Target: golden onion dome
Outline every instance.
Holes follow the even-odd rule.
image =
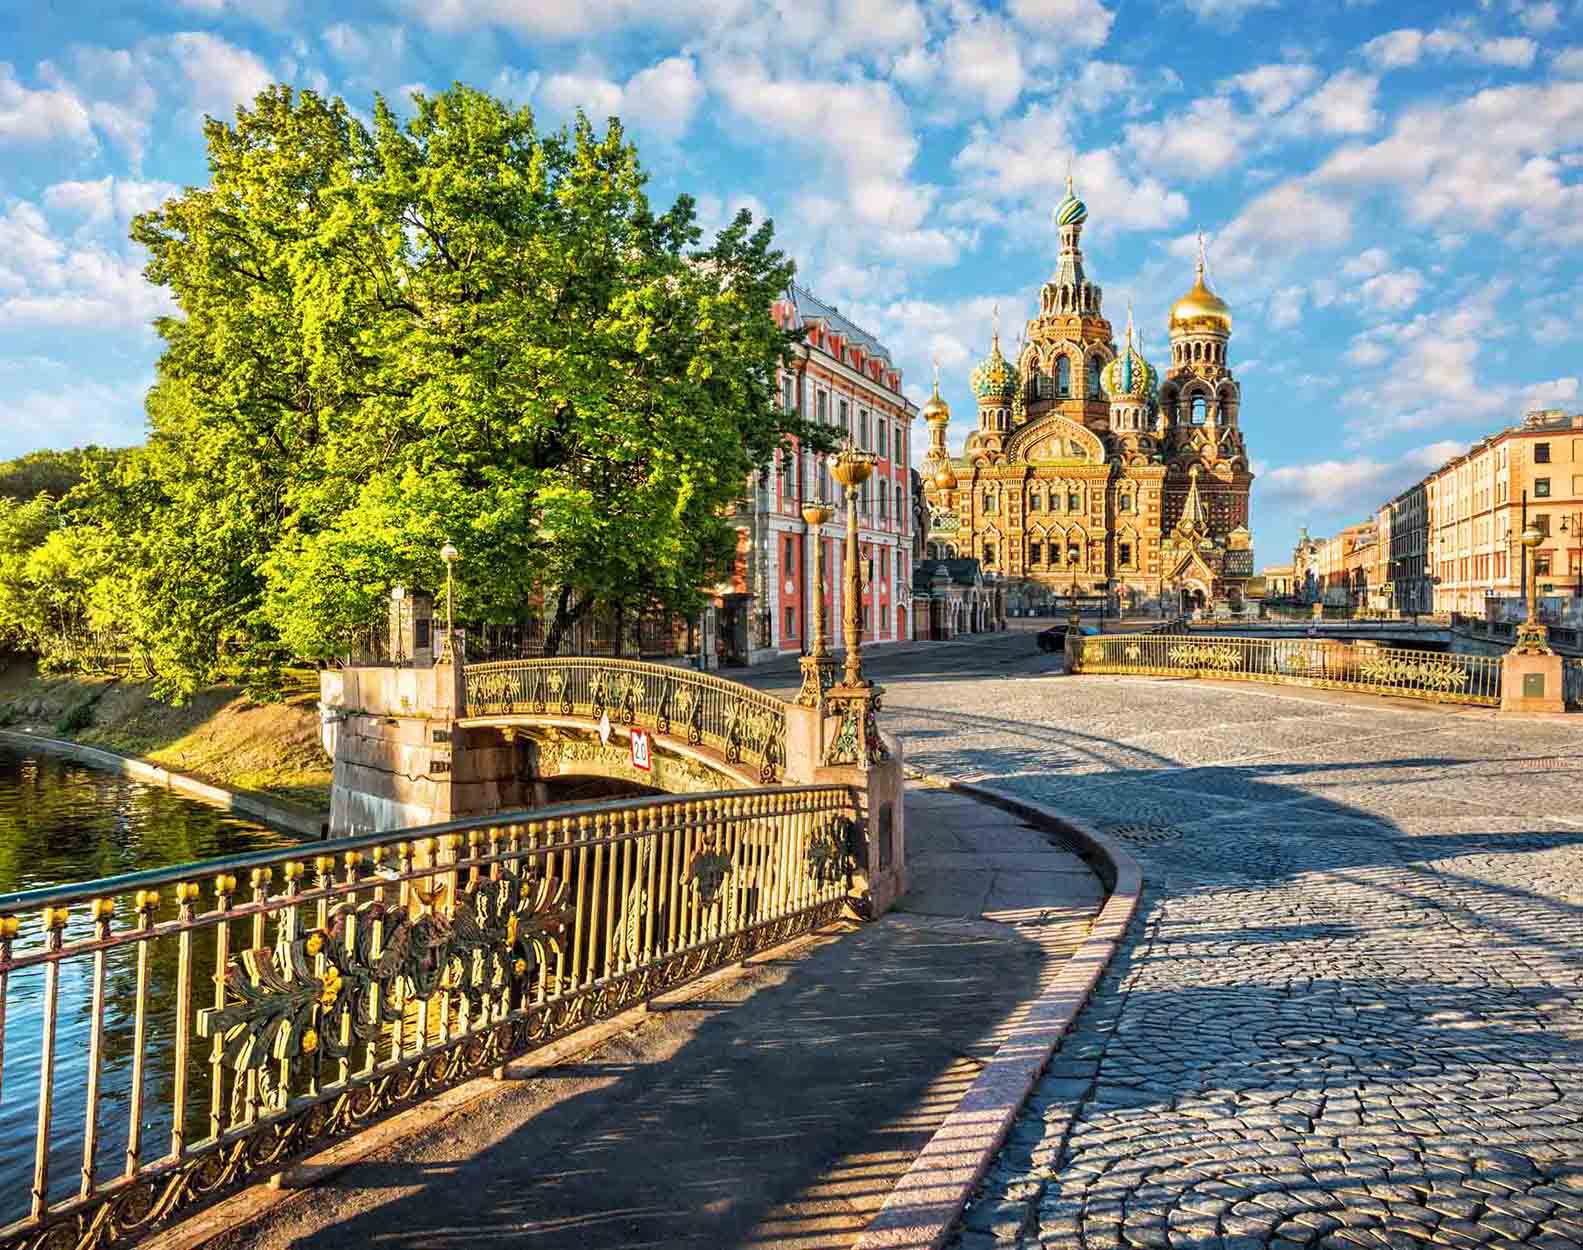
[[[944,424],[949,422],[950,412],[949,406],[940,394],[938,389],[939,369],[937,361],[934,366],[934,377],[932,394],[922,407],[921,414],[928,424]]]
[[[1198,239],[1199,250],[1194,287],[1171,307],[1168,331],[1175,333],[1202,331],[1231,335],[1232,319],[1229,306],[1208,288],[1204,280],[1206,262],[1203,236],[1201,232]]]
[[[934,477],[934,483],[940,490],[951,490],[957,488],[958,480],[951,464],[947,462],[942,464]]]

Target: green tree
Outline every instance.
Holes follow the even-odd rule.
[[[462,550],[457,589],[468,619],[518,619],[533,596],[552,609],[547,645],[555,651],[572,624],[600,602],[689,609],[730,558],[729,507],[789,434],[825,448],[830,436],[777,406],[773,373],[794,339],[769,314],[793,267],[745,212],[705,247],[688,196],[656,215],[644,195],[645,173],[616,119],[601,136],[582,116],[570,130],[539,133],[530,114],[460,85],[432,98],[416,95],[406,123],[378,99],[368,130],[340,102],[275,86],[229,124],[207,122],[211,181],[136,219],[132,234],[151,251],[148,277],[171,288],[182,314],[159,323],[167,344],[150,407],[150,447],[123,475],[122,505],[144,514],[137,577],[147,627],[160,623],[183,642],[157,657],[195,685],[228,652],[247,665],[275,645],[307,658],[333,657],[354,631],[381,616],[391,584],[438,585],[438,549],[448,537]]]

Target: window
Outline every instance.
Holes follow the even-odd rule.
[[[1058,398],[1069,398],[1071,393],[1071,368],[1069,359],[1064,356],[1057,357],[1055,372],[1055,393]]]
[[[784,611],[785,613],[785,621],[784,636],[788,638],[796,637],[796,612],[795,608],[791,606],[787,606]]]
[[[1548,514],[1539,513],[1533,515],[1530,519],[1530,523],[1545,537],[1550,536],[1550,519]]]
[[[785,541],[785,557],[784,568],[787,574],[791,575],[795,572],[797,555],[797,540],[793,537],[788,537]]]
[[[998,510],[998,498],[995,492],[991,490],[987,490],[984,495],[983,500],[983,509],[985,513],[996,513]]]
[[[995,548],[993,544],[986,542],[983,546],[983,560],[986,565],[992,565],[995,561]]]
[[[1550,480],[1547,478],[1537,478],[1534,482],[1534,493],[1537,498],[1546,498],[1550,496]]]
[[[1043,508],[1043,498],[1042,494],[1036,492],[1030,498],[1030,511],[1041,511]]]
[[[888,605],[882,604],[880,608],[880,624],[882,630],[889,630],[889,609]]]
[[[1205,424],[1207,409],[1207,403],[1203,395],[1193,396],[1191,403],[1191,414],[1190,418],[1191,424],[1197,426]]]
[[[1548,576],[1551,572],[1551,552],[1536,552],[1534,558],[1534,571],[1537,576]]]
[[[1087,372],[1087,394],[1089,398],[1101,398],[1100,382],[1103,365],[1102,359],[1096,356],[1089,361]]]
[[[859,418],[858,448],[866,450],[870,444],[869,435],[869,413],[860,411]]]
[[[894,454],[893,458],[897,464],[901,464],[905,462],[905,458],[903,438],[903,431],[899,426],[894,431]]]
[[[1118,559],[1120,564],[1124,566],[1128,566],[1132,564],[1132,549],[1130,544],[1126,543],[1121,543],[1119,547]]]
[[[1119,498],[1118,507],[1121,512],[1128,513],[1132,512],[1132,497],[1128,494],[1123,493]]]
[[[889,448],[889,429],[886,421],[882,417],[878,422],[878,428],[877,449],[881,457],[885,457]]]
[[[1073,491],[1068,493],[1067,498],[1067,509],[1074,512],[1080,511],[1082,506],[1081,497],[1078,492]]]
[[[1035,541],[1030,543],[1029,548],[1029,560],[1030,564],[1037,565],[1043,563],[1043,548],[1041,542]]]
[[[1534,463],[1539,464],[1547,464],[1551,462],[1550,443],[1536,443],[1534,446]]]
[[[823,424],[827,423],[828,417],[828,393],[823,391],[817,392],[817,418],[819,423]]]
[[[783,407],[788,411],[794,410],[794,378],[788,373],[783,379]]]

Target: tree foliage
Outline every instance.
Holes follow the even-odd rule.
[[[581,115],[570,129],[540,133],[531,114],[461,85],[434,97],[415,95],[406,121],[379,99],[365,128],[342,102],[274,86],[230,123],[207,121],[210,180],[134,220],[132,235],[150,251],[149,279],[170,288],[180,312],[157,325],[166,345],[148,405],[150,441],[129,463],[95,476],[93,528],[117,550],[120,573],[96,593],[139,637],[172,690],[193,689],[229,666],[257,672],[283,653],[326,660],[383,613],[392,584],[437,587],[447,538],[463,553],[456,570],[460,608],[468,619],[520,619],[531,602],[553,609],[549,646],[596,603],[689,610],[733,558],[728,515],[749,478],[790,434],[823,448],[829,434],[778,408],[774,372],[793,340],[769,313],[793,268],[772,245],[772,228],[742,214],[705,246],[688,196],[657,214],[644,193],[646,174],[615,118],[601,135]]]

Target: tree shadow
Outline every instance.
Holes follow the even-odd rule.
[[[639,1034],[614,1038],[594,1057],[539,1073],[479,1112],[479,1128],[441,1126],[388,1160],[363,1163],[324,1184],[310,1213],[283,1213],[263,1235],[264,1244],[447,1247],[510,1239],[514,1244],[589,1247],[754,1245],[784,1247],[849,1245],[998,1043],[999,1032],[1017,1004],[1035,994],[1048,956],[1010,927],[957,927],[930,917],[887,918],[797,958],[773,962],[745,1002],[724,993],[654,1012]]]

